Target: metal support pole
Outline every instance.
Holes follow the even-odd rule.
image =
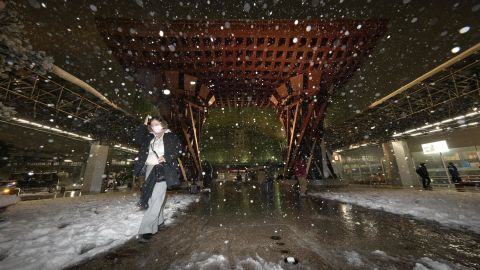
[[[449,173],[446,165],[445,162],[444,158],[442,153],[440,151],[440,155],[443,166],[446,174],[448,183],[448,187],[450,188],[450,184]]]

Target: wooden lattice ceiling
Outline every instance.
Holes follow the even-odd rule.
[[[123,19],[103,19],[97,21],[97,26],[115,57],[126,67],[149,70],[160,73],[167,71],[175,71],[196,77],[201,84],[207,86],[215,96],[218,104],[225,105],[231,102],[242,105],[251,104],[268,104],[273,93],[280,101],[277,88],[283,85],[290,88],[291,78],[301,73],[314,82],[305,87],[317,89],[308,93],[314,93],[319,89],[328,89],[329,85],[338,84],[347,79],[360,65],[362,56],[369,53],[380,36],[385,33],[386,20],[363,20],[305,21],[297,22],[293,20],[256,21],[187,21],[145,22]]]

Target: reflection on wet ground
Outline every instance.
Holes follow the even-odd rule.
[[[45,199],[68,198],[70,198],[82,196],[82,192],[79,190],[75,190],[77,191],[71,190],[73,191],[69,191],[54,193],[45,192],[29,193],[23,193],[20,197],[22,201],[36,200]]]
[[[467,232],[452,230],[433,223],[422,222],[379,211],[370,210],[342,203],[309,198],[299,198],[289,185],[276,183],[272,194],[263,194],[257,185],[241,185],[237,192],[233,183],[218,184],[210,196],[205,196],[182,216],[177,219],[176,225],[168,227],[155,236],[152,242],[146,245],[138,244],[133,240],[117,250],[102,255],[75,268],[78,269],[100,269],[105,268],[124,269],[141,267],[145,269],[222,269],[226,268],[255,269],[250,267],[257,265],[267,269],[278,267],[289,269],[403,269],[433,269],[447,266],[453,269],[471,268],[476,269],[480,268],[480,236]],[[291,255],[299,264],[288,264],[287,259]]]

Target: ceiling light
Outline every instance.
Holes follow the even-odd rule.
[[[161,91],[164,93],[162,94],[166,95],[170,95],[171,91],[169,89],[165,89]]]

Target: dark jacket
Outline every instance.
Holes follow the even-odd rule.
[[[165,181],[165,163],[162,163],[155,165],[152,169],[148,177],[145,181],[142,187],[140,200],[138,204],[139,207],[143,209],[147,209],[149,207],[148,202],[153,192],[156,183],[159,182]]]
[[[171,182],[176,182],[180,176],[179,164],[177,159],[180,155],[182,150],[182,145],[180,141],[177,136],[173,133],[169,132],[164,134],[163,138],[164,148],[164,156],[166,161],[164,170],[166,181],[175,180]],[[150,143],[154,136],[152,133],[150,133],[146,125],[141,125],[138,129],[135,135],[135,141],[139,146],[139,153],[134,165],[134,174],[137,176],[141,174],[145,165],[148,156]]]
[[[416,171],[416,172],[420,177],[425,178],[429,178],[429,174],[427,168],[424,166],[419,166]]]
[[[205,160],[202,165],[203,172],[204,172],[203,178],[206,179],[212,179],[213,177],[213,169],[211,165],[208,161]]]
[[[449,165],[448,168],[448,170],[451,176],[454,177],[459,177],[459,173],[457,167],[454,165]]]
[[[302,177],[307,175],[307,171],[306,170],[307,164],[305,160],[300,158],[296,160],[294,164],[294,175],[298,177]]]

